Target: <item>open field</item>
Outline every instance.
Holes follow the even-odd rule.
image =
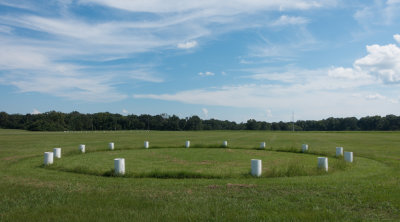
[[[88,221],[128,220],[135,221],[258,221],[262,220],[309,221],[400,220],[400,132],[294,132],[227,131],[172,132],[138,131],[73,133],[55,132],[30,132],[15,130],[0,130],[0,221],[69,221],[73,220]],[[43,166],[43,153],[55,147],[62,147],[62,159],[56,160],[53,166]],[[113,158],[125,157],[127,174],[123,178],[110,175],[113,166]],[[354,151],[354,163],[348,164],[334,157],[336,146],[343,146],[345,151]],[[249,175],[250,161],[254,158],[263,160],[263,174],[261,178],[254,178]],[[317,157],[323,155],[329,157],[329,172],[325,173],[316,169]],[[299,153],[302,143],[309,144],[309,154]],[[77,152],[79,144],[86,144],[87,153],[81,155]],[[267,141],[267,150],[257,150],[261,141]],[[109,141],[115,143],[115,151],[107,151]],[[150,150],[143,149],[144,140],[150,140]],[[184,149],[185,140],[191,140],[192,148]],[[219,148],[224,140],[228,140],[229,148]]]

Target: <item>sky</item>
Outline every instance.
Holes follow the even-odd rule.
[[[316,120],[332,117],[359,117],[375,115],[400,114],[400,0],[202,0],[133,0],[129,1],[119,0],[0,0],[0,111],[11,113],[41,113],[54,110],[68,113],[74,111],[85,113],[107,112],[124,114],[175,114],[182,118],[197,115],[203,119],[212,118],[242,122],[252,119],[269,122],[278,121],[291,121],[294,113],[294,120]]]

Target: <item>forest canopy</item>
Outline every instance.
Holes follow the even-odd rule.
[[[285,131],[295,130],[296,131],[354,131],[358,130],[365,131],[391,131],[400,129],[400,116],[388,115],[384,117],[378,116],[369,116],[358,119],[356,117],[340,118],[329,118],[321,120],[298,120],[294,123],[290,122],[272,122],[258,121],[251,119],[246,122],[241,123],[237,123],[233,121],[212,119],[204,120],[195,115],[190,117],[180,118],[175,115],[160,114],[158,115],[126,115],[114,114],[107,112],[102,112],[91,114],[83,114],[75,111],[70,113],[66,113],[51,111],[40,114],[9,114],[5,112],[0,112],[0,128],[9,129],[21,129],[33,131],[77,131],[100,130],[158,130],[171,131],[194,130],[262,130]]]

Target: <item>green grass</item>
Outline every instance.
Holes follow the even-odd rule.
[[[113,220],[138,221],[327,221],[400,220],[400,132],[295,132],[225,131],[177,132],[152,132],[141,131],[72,133],[54,132],[30,132],[15,130],[0,130],[0,221],[108,221]],[[50,151],[55,147],[62,147],[62,158],[50,166],[43,166],[43,152]],[[253,158],[262,159],[263,173],[261,179],[249,176],[250,162]],[[354,163],[350,164],[334,156],[336,146],[343,146],[345,151],[354,151]],[[113,172],[113,158],[126,158],[126,176],[115,176]],[[318,156],[327,156],[329,160],[329,173],[316,169]],[[77,151],[79,144],[86,144],[87,153],[81,154]],[[300,149],[303,143],[309,144],[309,152],[301,154]],[[267,141],[267,148],[262,151],[257,149],[261,141]],[[107,151],[109,142],[114,142],[116,151]],[[143,149],[144,140],[150,140],[150,150]],[[191,140],[192,147],[188,149],[183,148],[186,140]],[[229,148],[221,148],[223,140],[228,140]]]
[[[56,160],[55,164],[45,167],[48,169],[92,175],[103,176],[113,176],[113,159],[120,157],[125,158],[126,164],[126,173],[125,177],[144,178],[144,177],[165,178],[234,178],[247,177],[249,174],[249,168],[250,160],[255,158],[264,161],[263,168],[264,173],[261,177],[307,176],[322,174],[316,167],[316,162],[317,156],[286,152],[277,152],[237,148],[233,149],[227,148],[175,148],[139,149],[129,149],[111,151],[103,150],[93,151],[83,154],[76,152],[69,153],[59,160]],[[331,159],[329,173],[335,172],[339,170],[344,170],[347,166],[343,160]],[[36,161],[40,162],[40,158]]]

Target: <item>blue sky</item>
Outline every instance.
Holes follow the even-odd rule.
[[[351,1],[337,0],[268,0],[207,0],[201,1],[163,0],[61,0],[57,1],[37,0],[0,0],[0,110],[10,113],[35,113],[53,110],[65,112],[78,111],[83,113],[108,112],[125,114],[175,114],[181,117],[197,115],[205,119],[214,118],[241,122],[251,118],[264,121],[291,121],[293,111],[296,119],[318,119],[336,117],[400,114],[400,0]]]

